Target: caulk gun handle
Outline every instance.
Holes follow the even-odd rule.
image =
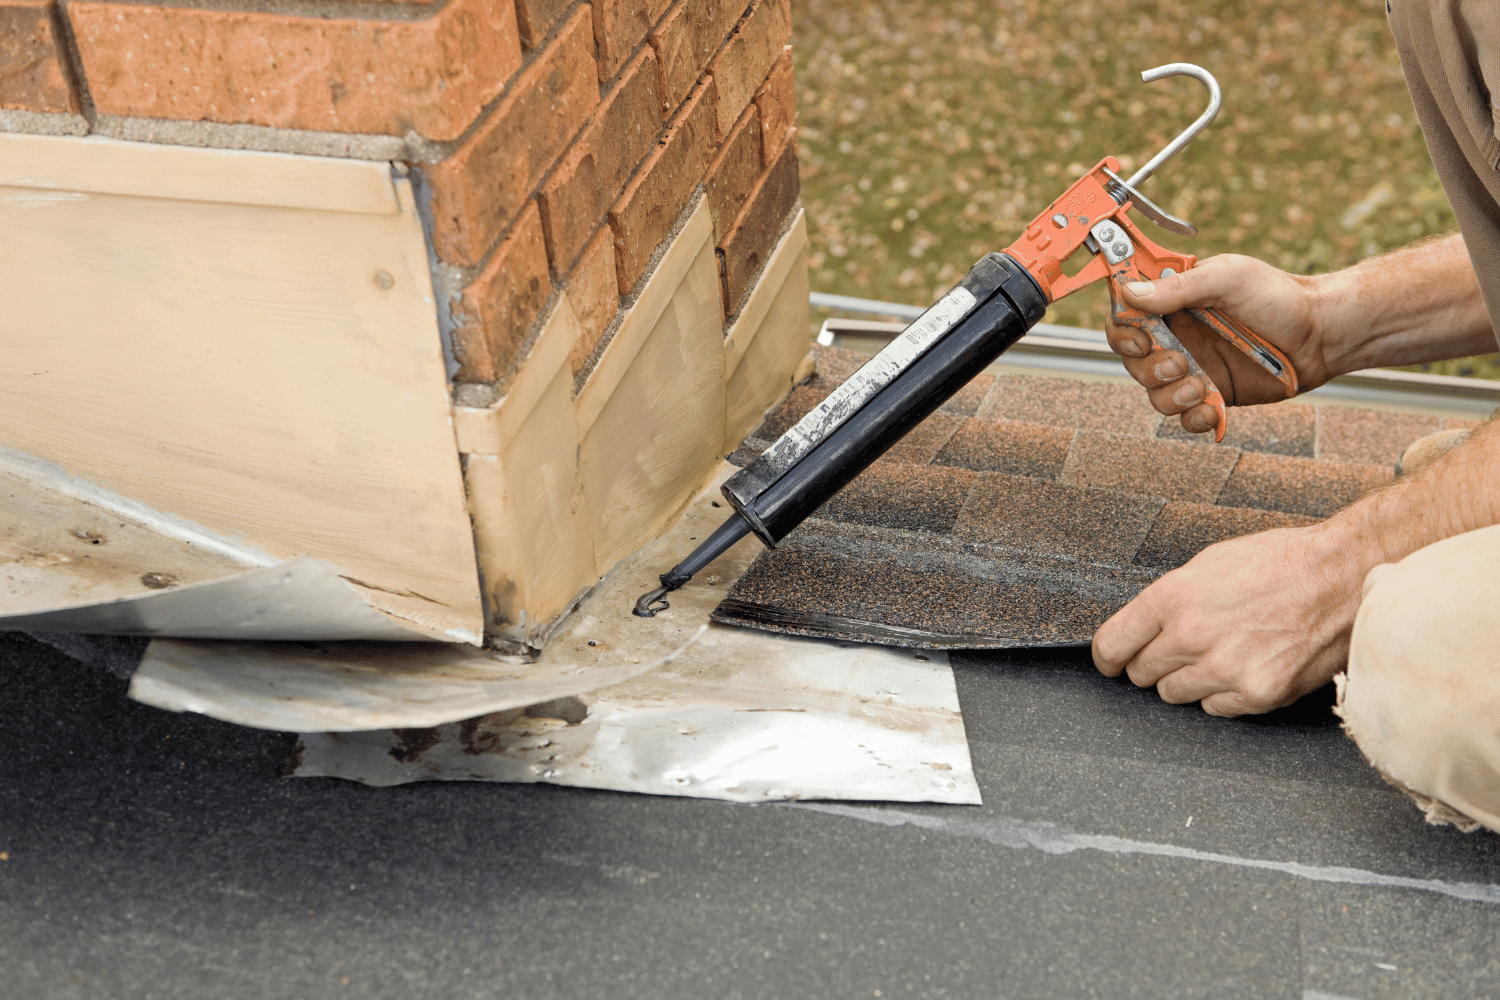
[[[1129,305],[1124,299],[1120,286],[1128,282],[1141,280],[1142,276],[1132,260],[1128,259],[1111,267],[1107,282],[1111,303],[1111,319],[1116,326],[1137,328],[1147,334],[1154,350],[1168,349],[1181,353],[1187,360],[1189,375],[1198,376],[1205,388],[1204,401],[1210,404],[1216,412],[1215,441],[1221,443],[1227,430],[1227,415],[1225,401],[1222,393],[1193,356],[1174,335],[1161,315],[1153,314]]]
[[[1184,310],[1194,319],[1213,330],[1279,381],[1287,398],[1295,396],[1299,390],[1298,376],[1290,359],[1276,347],[1247,327],[1216,309],[1189,308]]]

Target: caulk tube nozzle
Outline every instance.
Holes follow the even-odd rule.
[[[687,557],[668,572],[659,576],[662,586],[643,595],[636,603],[632,613],[641,617],[652,617],[659,611],[667,609],[670,605],[663,598],[668,593],[680,587],[751,531],[750,523],[740,513],[734,513],[712,533]]]

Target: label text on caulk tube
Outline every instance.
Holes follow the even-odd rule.
[[[977,303],[976,296],[960,285],[949,292],[779,438],[763,456],[775,467],[781,467],[783,462],[806,453],[879,391],[896,378],[904,369],[971,312]]]

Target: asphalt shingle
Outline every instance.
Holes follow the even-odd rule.
[[[1391,479],[1390,464],[1410,440],[1441,425],[1437,418],[1298,403],[1233,409],[1225,444],[1190,437],[1150,409],[1143,392],[1133,386],[1037,376],[1003,375],[976,380],[772,550],[762,553],[715,613],[715,620],[775,631],[896,644],[951,648],[1049,645],[1086,642],[1098,625],[1148,583],[1216,542],[1256,531],[1311,524]],[[819,349],[819,376],[797,388],[736,453],[742,458],[765,446],[858,366],[847,352]]]

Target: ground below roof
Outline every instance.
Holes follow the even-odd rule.
[[[747,805],[546,787],[434,782],[378,790],[336,780],[280,778],[293,738],[150,708],[125,699],[124,682],[17,634],[0,635],[0,729],[9,737],[0,775],[0,975],[7,998],[556,997],[994,997],[1475,998],[1500,996],[1500,837],[1426,826],[1404,798],[1383,785],[1332,723],[1326,691],[1290,710],[1260,719],[1220,721],[1097,674],[1078,651],[955,653],[953,660],[985,806]]]

